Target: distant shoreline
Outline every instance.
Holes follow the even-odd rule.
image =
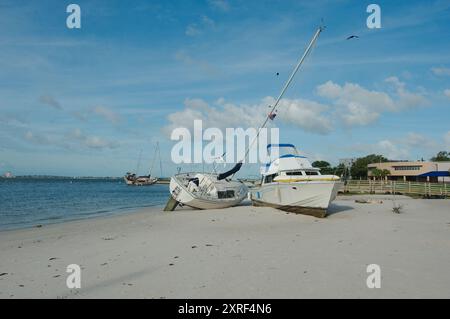
[[[20,176],[8,177],[0,176],[0,180],[4,180],[25,179],[55,179],[62,180],[60,179],[67,180],[120,180],[124,177],[118,177],[108,176],[104,177],[86,176],[62,176],[42,175],[18,175]],[[160,180],[169,180],[169,178],[165,177],[161,177]]]

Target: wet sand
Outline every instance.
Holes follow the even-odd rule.
[[[340,196],[331,206],[331,214],[325,219],[287,213],[272,208],[254,207],[246,205],[222,210],[199,211],[184,209],[168,213],[154,208],[124,215],[70,222],[28,229],[0,232],[0,298],[419,298],[450,298],[450,201],[414,199],[397,196],[397,203],[404,205],[401,214],[392,213],[392,196]],[[82,268],[81,289],[69,289],[66,285],[66,266],[77,263]],[[366,284],[368,264],[378,264],[381,268],[381,289],[369,289]],[[373,199],[372,203],[355,203],[360,198]]]

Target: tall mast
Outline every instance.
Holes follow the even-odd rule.
[[[160,177],[164,176],[163,175],[162,167],[161,154],[159,144],[159,142],[157,142],[158,151],[160,166]]]
[[[136,175],[138,175],[138,172],[140,168],[140,165],[142,153],[142,149],[141,149],[139,154],[138,161],[136,169]]]
[[[256,135],[252,141],[247,148],[244,157],[230,170],[226,172],[219,174],[218,180],[224,179],[230,176],[234,176],[235,173],[239,171],[249,152],[255,142],[258,138],[260,134],[262,129],[266,126],[268,121],[273,113],[276,109],[279,103],[287,89],[291,83],[294,77],[303,63],[306,58],[311,51],[313,46],[321,32],[325,29],[321,24],[318,28],[314,34],[307,47],[300,59],[293,70],[290,76],[283,87],[279,95],[271,109],[270,113],[266,117],[263,123],[259,128]]]
[[[242,162],[244,161],[254,143],[258,138],[262,129],[266,126],[271,114],[275,111],[279,103],[287,89],[291,83],[294,77],[303,63],[305,59],[312,49],[313,46],[320,34],[324,30],[324,26],[320,26],[316,31],[311,40],[308,46],[301,57],[291,74],[281,91],[275,103],[272,107],[270,111],[265,120],[258,130],[257,134],[253,140],[250,144],[245,153],[244,158],[240,161]]]
[[[153,174],[152,173],[153,168],[156,157],[156,154],[158,150],[159,146],[158,142],[155,147],[154,153],[153,156],[151,165],[149,175]]]

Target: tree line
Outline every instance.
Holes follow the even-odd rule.
[[[333,174],[339,176],[346,176],[351,175],[353,179],[367,178],[368,169],[367,168],[368,164],[375,163],[380,163],[390,161],[382,155],[371,154],[364,157],[357,158],[349,169],[345,168],[344,164],[340,164],[336,166],[332,166],[329,162],[320,160],[313,162],[312,165],[314,167],[320,168],[322,174],[326,175]],[[450,161],[450,152],[444,151],[440,151],[433,157],[429,160],[438,162],[445,161]],[[382,178],[390,174],[389,170],[372,169],[372,174],[376,177]]]

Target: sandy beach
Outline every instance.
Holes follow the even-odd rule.
[[[270,208],[253,207],[248,205],[221,210],[201,211],[183,209],[167,213],[155,208],[123,215],[70,222],[26,229],[0,232],[0,298],[330,298],[450,298],[450,202],[446,200],[425,200],[396,196],[397,202],[403,205],[402,214],[392,213],[392,196],[340,196],[331,206],[331,214],[325,219],[287,213]],[[77,263],[82,269],[81,289],[68,289],[66,285],[66,266]],[[369,289],[366,284],[366,266],[374,263],[381,266],[381,289]],[[367,198],[377,200],[369,204],[354,203],[356,198]]]

